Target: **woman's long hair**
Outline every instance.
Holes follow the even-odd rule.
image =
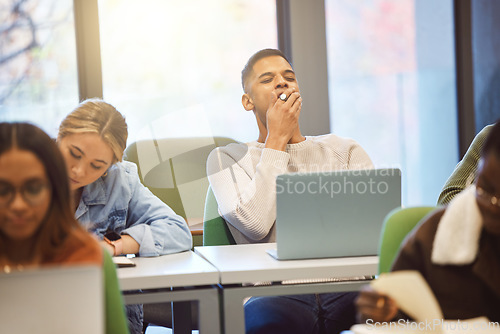
[[[29,123],[0,123],[0,156],[10,150],[14,148],[31,152],[40,160],[44,167],[51,187],[51,201],[47,212],[39,229],[36,233],[33,258],[34,262],[42,263],[52,258],[58,251],[69,234],[76,229],[82,229],[74,216],[71,205],[72,202],[67,171],[64,159],[55,141],[48,136],[43,130]],[[5,247],[5,242],[0,242],[0,259],[6,254],[5,250],[1,248]],[[0,240],[4,239],[7,237],[0,232]]]

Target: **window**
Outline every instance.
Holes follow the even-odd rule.
[[[129,0],[116,1],[99,0],[99,8],[104,98],[113,104],[126,116],[130,131],[129,144],[137,139],[196,136],[226,136],[241,141],[256,140],[258,133],[253,114],[244,110],[241,104],[242,90],[240,80],[240,73],[248,58],[259,49],[269,47],[277,48],[276,4],[274,0],[247,1],[243,0],[190,0],[145,0],[140,2]]]
[[[0,121],[30,121],[41,127],[51,135],[56,136],[59,123],[62,119],[78,102],[78,91],[75,35],[73,15],[73,0],[30,0],[24,1],[0,0],[0,20],[1,24],[0,51]]]
[[[227,137],[244,142],[258,139],[258,129],[252,112],[245,111],[241,103],[241,71],[249,57],[259,49],[277,46],[276,4],[274,0],[189,0],[144,0],[139,3],[134,0],[99,0],[100,33],[103,80],[103,97],[125,115],[129,128],[128,145],[141,139],[181,138],[186,137],[207,137],[203,141],[174,147],[160,140],[157,148],[151,141],[143,142],[138,149],[138,158],[142,176],[146,177],[151,169],[170,158],[193,154],[200,145],[214,146],[213,136]],[[176,185],[189,225],[196,224],[203,215],[205,195],[200,189],[207,189],[208,181],[206,177],[192,173],[186,178],[179,177],[178,166],[172,161],[177,178]]]
[[[377,167],[401,167],[403,174],[403,203],[407,205],[435,205],[441,188],[456,164],[458,152],[457,133],[454,46],[453,5],[451,0],[444,1],[422,0],[325,0],[327,38],[331,129],[333,133],[354,138],[365,148]]]

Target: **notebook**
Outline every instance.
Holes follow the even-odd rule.
[[[100,334],[104,333],[104,308],[102,271],[100,267],[90,266],[48,268],[7,273],[0,272],[0,333],[13,333],[20,334],[45,333]]]
[[[277,195],[276,208],[276,249],[271,249],[267,252],[279,260],[377,255],[379,238],[384,218],[392,209],[401,206],[401,171],[396,168],[381,169],[285,174],[278,176],[276,182]]]

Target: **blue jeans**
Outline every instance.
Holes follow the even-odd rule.
[[[270,333],[274,334],[285,333],[290,334],[294,333],[301,334],[307,333],[316,334],[331,333],[335,334],[348,329],[355,324],[356,307],[353,303],[359,292],[340,292],[338,293],[312,294],[300,295],[278,296],[253,297],[244,305],[245,315],[246,334],[255,334]]]

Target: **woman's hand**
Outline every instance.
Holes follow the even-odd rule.
[[[398,307],[395,301],[391,298],[376,291],[369,286],[364,286],[355,302],[357,309],[358,322],[365,323],[369,318],[375,322],[387,322],[392,320],[398,313]]]

